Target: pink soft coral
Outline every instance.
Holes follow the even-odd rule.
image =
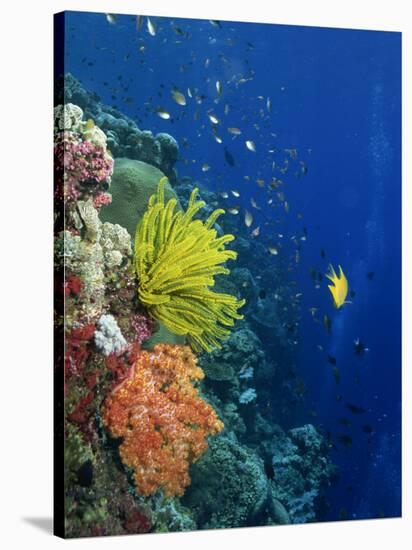
[[[66,132],[56,138],[54,149],[57,183],[63,183],[63,191],[65,199],[71,201],[81,198],[85,193],[93,196],[102,194],[107,188],[113,169],[113,160],[104,148],[89,141],[82,141],[74,134]],[[101,201],[110,201],[109,195],[98,199]]]
[[[149,338],[152,334],[154,326],[153,320],[146,316],[141,314],[137,314],[132,318],[131,323],[132,327],[135,333],[135,337],[136,341],[140,344]]]

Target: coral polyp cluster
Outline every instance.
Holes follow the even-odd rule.
[[[93,191],[96,186],[101,185],[107,182],[111,174],[113,166],[113,160],[106,153],[102,147],[87,141],[76,141],[70,137],[65,136],[66,139],[56,144],[55,151],[57,162],[61,162],[64,170],[65,178],[65,187],[64,189],[66,200],[72,200],[80,198],[82,193]]]
[[[95,207],[110,203],[111,197],[107,192],[110,182],[114,161],[106,146],[106,135],[90,120],[86,122],[82,120],[83,114],[82,110],[76,105],[69,104],[55,107],[54,118],[55,131],[54,150],[56,181],[56,198],[71,202],[81,199],[93,198]]]
[[[225,245],[234,239],[233,235],[227,234],[217,238],[217,231],[213,227],[217,219],[224,212],[221,208],[214,210],[205,222],[193,219],[199,210],[205,206],[205,202],[196,200],[198,189],[192,191],[186,212],[175,211],[177,200],[171,198],[165,205],[164,188],[168,178],[162,178],[159,183],[157,193],[150,198],[148,207],[136,231],[135,246],[135,262],[139,285],[138,292],[140,301],[146,306],[154,317],[164,323],[167,328],[177,334],[185,335],[195,351],[210,351],[215,347],[220,347],[220,341],[228,336],[235,320],[244,318],[237,310],[246,302],[232,295],[214,292],[211,288],[215,283],[215,276],[221,274],[227,275],[230,270],[223,265],[228,259],[236,259],[237,253],[231,250],[226,250]]]
[[[193,383],[203,378],[203,371],[197,366],[195,357],[188,346],[175,346],[164,344],[158,344],[153,351],[142,351],[135,365],[133,377],[122,383],[106,400],[103,412],[103,422],[112,437],[123,438],[119,450],[123,463],[133,469],[135,484],[141,494],[148,495],[162,487],[167,496],[182,495],[186,487],[190,484],[189,469],[190,464],[198,459],[207,447],[207,436],[215,434],[222,430],[223,425],[210,405],[203,401]]]

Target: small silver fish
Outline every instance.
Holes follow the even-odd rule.
[[[237,198],[241,197],[240,196],[240,195],[239,191],[235,190],[231,190],[232,195]]]
[[[245,210],[245,223],[246,227],[250,227],[252,225],[253,221],[253,217],[251,213],[247,210]]]
[[[210,168],[210,166],[209,165],[205,163],[205,164],[202,165],[202,170],[203,172],[207,172]]]
[[[216,116],[212,114],[208,114],[208,116],[210,120],[213,124],[219,124],[219,120]]]
[[[260,226],[257,227],[251,232],[251,236],[254,237],[255,237],[259,236],[260,232]]]
[[[223,192],[219,194],[221,195],[220,196],[225,199],[227,199],[229,196],[227,192]]]
[[[111,24],[115,24],[117,19],[117,16],[115,14],[107,13],[106,12],[106,17],[107,21]]]
[[[241,135],[241,133],[242,133],[240,129],[235,127],[230,127],[226,130],[233,135]]]
[[[257,205],[256,200],[252,197],[250,200],[250,202],[253,208],[260,210],[261,208]]]
[[[310,314],[311,312],[312,317],[315,317],[316,313],[318,309],[316,307],[312,307],[310,308],[309,309]]]
[[[246,139],[245,144],[247,148],[248,149],[253,152],[256,152],[256,148],[255,143],[251,140],[247,140]]]
[[[156,112],[160,118],[165,119],[165,120],[170,119],[170,113],[165,110],[166,109],[160,108],[156,110]]]
[[[228,211],[230,214],[237,215],[239,213],[239,209],[237,208],[229,208]]]
[[[218,96],[220,96],[222,92],[222,86],[221,81],[217,80],[216,83],[216,88]]]
[[[276,247],[272,246],[271,246],[267,248],[269,249],[268,250],[271,255],[278,255],[278,249]]]
[[[155,24],[151,21],[149,17],[147,19],[147,29],[149,33],[151,36],[155,36],[156,34],[156,29]]]

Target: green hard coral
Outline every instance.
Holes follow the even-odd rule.
[[[168,329],[177,334],[185,335],[195,351],[210,351],[215,347],[220,347],[220,341],[228,336],[235,320],[244,318],[237,311],[245,302],[229,294],[217,293],[210,288],[214,286],[214,277],[219,274],[228,274],[230,270],[223,265],[228,259],[236,259],[237,255],[235,251],[225,249],[225,245],[235,238],[229,234],[217,238],[217,233],[213,226],[217,219],[224,211],[220,209],[215,210],[205,222],[193,219],[197,212],[206,204],[202,201],[196,200],[198,189],[192,191],[186,212],[181,211],[175,212],[177,201],[173,197],[165,205],[164,190],[168,178],[164,177],[159,182],[157,192],[151,196],[147,209],[136,231],[135,244],[135,265],[139,283],[138,292],[140,301],[148,308],[151,315],[163,323]]]

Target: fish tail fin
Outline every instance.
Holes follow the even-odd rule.
[[[325,276],[334,283],[337,278],[337,276],[332,264],[329,264],[328,268],[329,270],[329,272],[325,273]]]

